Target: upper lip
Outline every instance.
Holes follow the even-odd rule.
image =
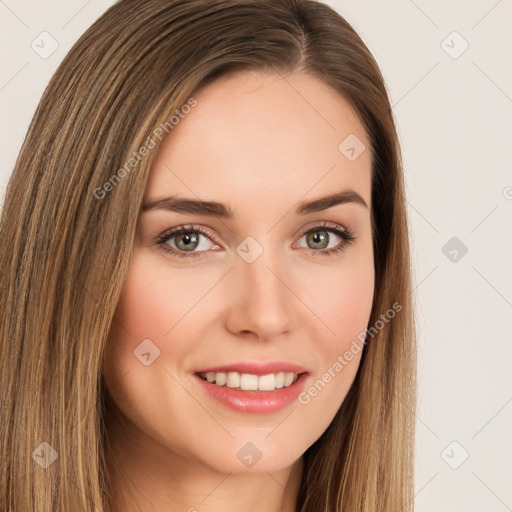
[[[209,372],[220,373],[234,372],[251,374],[256,375],[262,375],[273,374],[281,372],[301,374],[309,371],[305,368],[296,364],[285,362],[276,361],[274,362],[261,363],[255,362],[242,362],[205,368],[195,372],[198,373],[205,373]]]

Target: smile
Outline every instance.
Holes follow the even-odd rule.
[[[244,390],[251,391],[273,391],[276,389],[286,388],[295,382],[298,378],[298,374],[291,372],[286,372],[272,373],[265,375],[258,375],[246,373],[232,372],[202,372],[198,375],[204,380],[218,386]]]

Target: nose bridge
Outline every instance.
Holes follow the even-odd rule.
[[[284,263],[271,248],[264,248],[253,239],[242,242],[237,249],[238,256],[232,274],[233,286],[236,290],[233,295],[230,318],[232,322],[232,328],[239,331],[252,331],[262,337],[276,336],[290,328],[293,319],[292,314],[293,309],[292,294],[285,284],[287,280]]]
[[[283,299],[286,294],[286,288],[283,283],[283,277],[280,276],[282,266],[276,258],[271,256],[269,251],[262,254],[252,263],[248,263],[244,261],[238,262],[237,269],[237,273],[240,280],[244,282],[248,295],[252,295],[256,299],[266,297],[266,303]]]

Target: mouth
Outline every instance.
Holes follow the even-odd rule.
[[[247,373],[231,372],[199,372],[198,374],[201,379],[217,386],[224,387],[246,391],[273,391],[277,389],[287,388],[297,381],[300,375],[304,373],[284,372],[272,373],[263,375],[259,375]]]
[[[275,363],[259,366],[252,364],[242,364],[206,369],[196,372],[195,376],[198,383],[208,397],[212,398],[220,404],[238,412],[258,414],[276,412],[292,404],[297,398],[305,386],[307,378],[310,372],[299,366]]]

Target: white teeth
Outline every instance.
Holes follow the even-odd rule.
[[[257,390],[266,391],[271,391],[289,386],[295,382],[298,378],[297,374],[289,372],[290,373],[281,372],[274,374],[261,375],[261,376],[250,374],[234,372],[217,372],[205,372],[199,374],[205,380],[219,386],[226,386],[230,388],[239,388],[243,390],[253,391]]]
[[[267,375],[259,376],[258,381],[258,388],[261,390],[267,390],[271,391],[275,389],[276,388],[275,383],[276,378],[274,374],[271,374]]]
[[[226,383],[227,387],[234,388],[240,387],[240,374],[236,372],[228,372],[227,375],[227,381]]]
[[[225,384],[226,384],[227,378],[227,374],[225,373],[217,373],[213,375],[215,375],[215,379],[214,380],[216,384],[221,386]]]
[[[283,372],[279,372],[281,373],[276,374],[275,379],[275,387],[278,388],[282,388],[284,385],[285,377],[285,373]]]
[[[291,385],[294,379],[294,374],[292,373],[286,373],[284,381],[284,387]]]
[[[242,390],[257,390],[258,388],[258,381],[259,379],[257,375],[245,374],[241,374],[240,377],[240,386]]]

